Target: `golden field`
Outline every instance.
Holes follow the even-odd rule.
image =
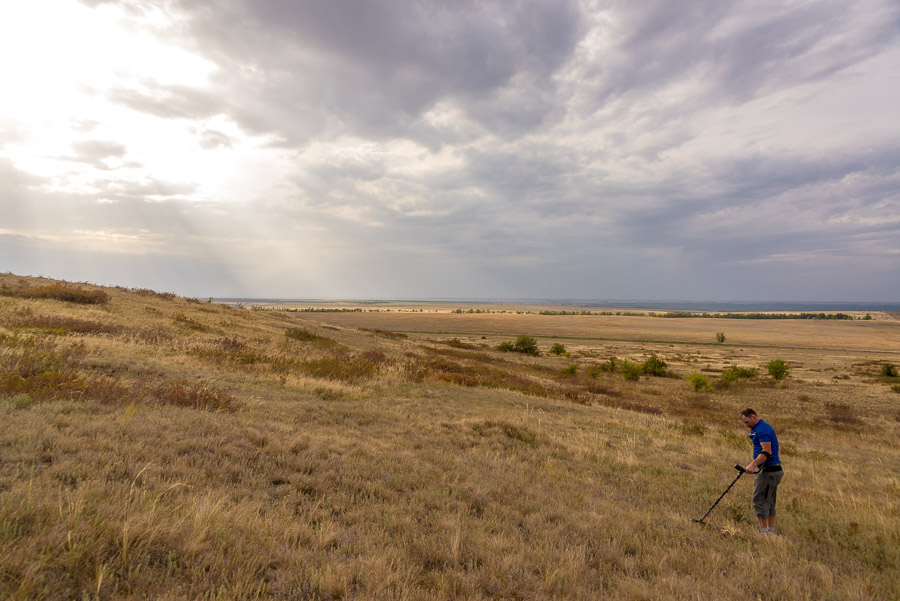
[[[900,379],[882,374],[884,364],[900,364],[900,321],[883,313],[871,321],[729,320],[499,313],[454,315],[451,307],[393,305],[376,312],[300,313],[208,303],[154,292],[55,282],[0,274],[0,599],[900,599],[900,450]],[[750,405],[778,429],[786,472],[779,496],[778,536],[758,535],[749,503],[750,477],[741,478],[703,525],[694,524],[736,475],[731,465],[750,462],[750,447],[736,414]],[[620,371],[602,371],[610,357],[639,364],[653,353],[668,364],[667,376],[627,381]],[[540,356],[498,351],[496,346],[524,334],[537,338]],[[760,375],[725,383],[721,371],[731,365],[757,369]],[[772,359],[785,359],[791,376],[776,382],[764,369]],[[707,376],[710,386],[696,392],[686,378],[693,373]],[[568,356],[547,354],[553,343],[563,343]]]

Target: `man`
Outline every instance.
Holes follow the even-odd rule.
[[[760,530],[764,535],[774,534],[775,528],[775,509],[777,488],[783,476],[783,471],[778,453],[779,445],[775,430],[768,424],[759,418],[756,412],[750,407],[741,412],[740,420],[750,431],[749,435],[753,445],[753,461],[747,465],[745,469],[749,473],[757,473],[752,500],[755,513],[758,519]]]

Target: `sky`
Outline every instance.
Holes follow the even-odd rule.
[[[0,3],[0,271],[212,297],[392,299],[471,298],[838,301],[900,302],[900,4],[893,0],[696,0],[454,0],[44,0]]]

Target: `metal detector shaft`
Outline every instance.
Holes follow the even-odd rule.
[[[737,464],[733,467],[738,470],[738,474],[732,482],[712,505],[703,517],[698,520],[692,520],[698,523],[703,523],[705,519],[711,512],[715,507],[734,485],[739,479],[746,471],[743,467]]]

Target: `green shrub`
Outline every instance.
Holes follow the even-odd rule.
[[[770,376],[777,380],[781,380],[789,375],[789,368],[786,362],[780,358],[767,363],[767,370]]]
[[[722,332],[717,332],[715,336],[718,343],[724,343],[724,342],[726,338],[725,334]]]
[[[618,366],[618,359],[614,356],[610,356],[605,363],[601,364],[600,368],[604,371],[611,372],[609,373],[614,373]]]
[[[634,363],[624,359],[621,363],[621,369],[623,376],[626,380],[633,381],[639,380],[640,376],[643,372],[643,366],[638,363]]]
[[[536,356],[540,354],[538,348],[536,339],[534,337],[525,335],[518,336],[514,345],[514,351],[520,353]]]
[[[732,365],[721,372],[721,379],[726,382],[730,383],[742,378],[746,378],[748,379],[758,377],[758,370],[754,368],[746,368],[735,365]]]
[[[512,352],[515,350],[515,346],[512,342],[508,341],[504,341],[499,344],[497,348],[501,351],[506,352]]]
[[[562,375],[575,375],[577,372],[577,365],[574,364],[560,371],[561,376]]]
[[[898,371],[897,367],[891,364],[884,364],[881,371],[883,376],[888,377],[898,377]]]
[[[667,365],[665,361],[661,359],[655,354],[652,354],[644,361],[642,369],[643,373],[651,376],[662,377],[667,376]]]
[[[560,356],[566,353],[566,347],[562,344],[557,342],[552,345],[548,353]]]
[[[695,391],[700,391],[710,389],[709,385],[708,378],[704,375],[697,372],[694,372],[688,376],[688,380],[692,386]]]

